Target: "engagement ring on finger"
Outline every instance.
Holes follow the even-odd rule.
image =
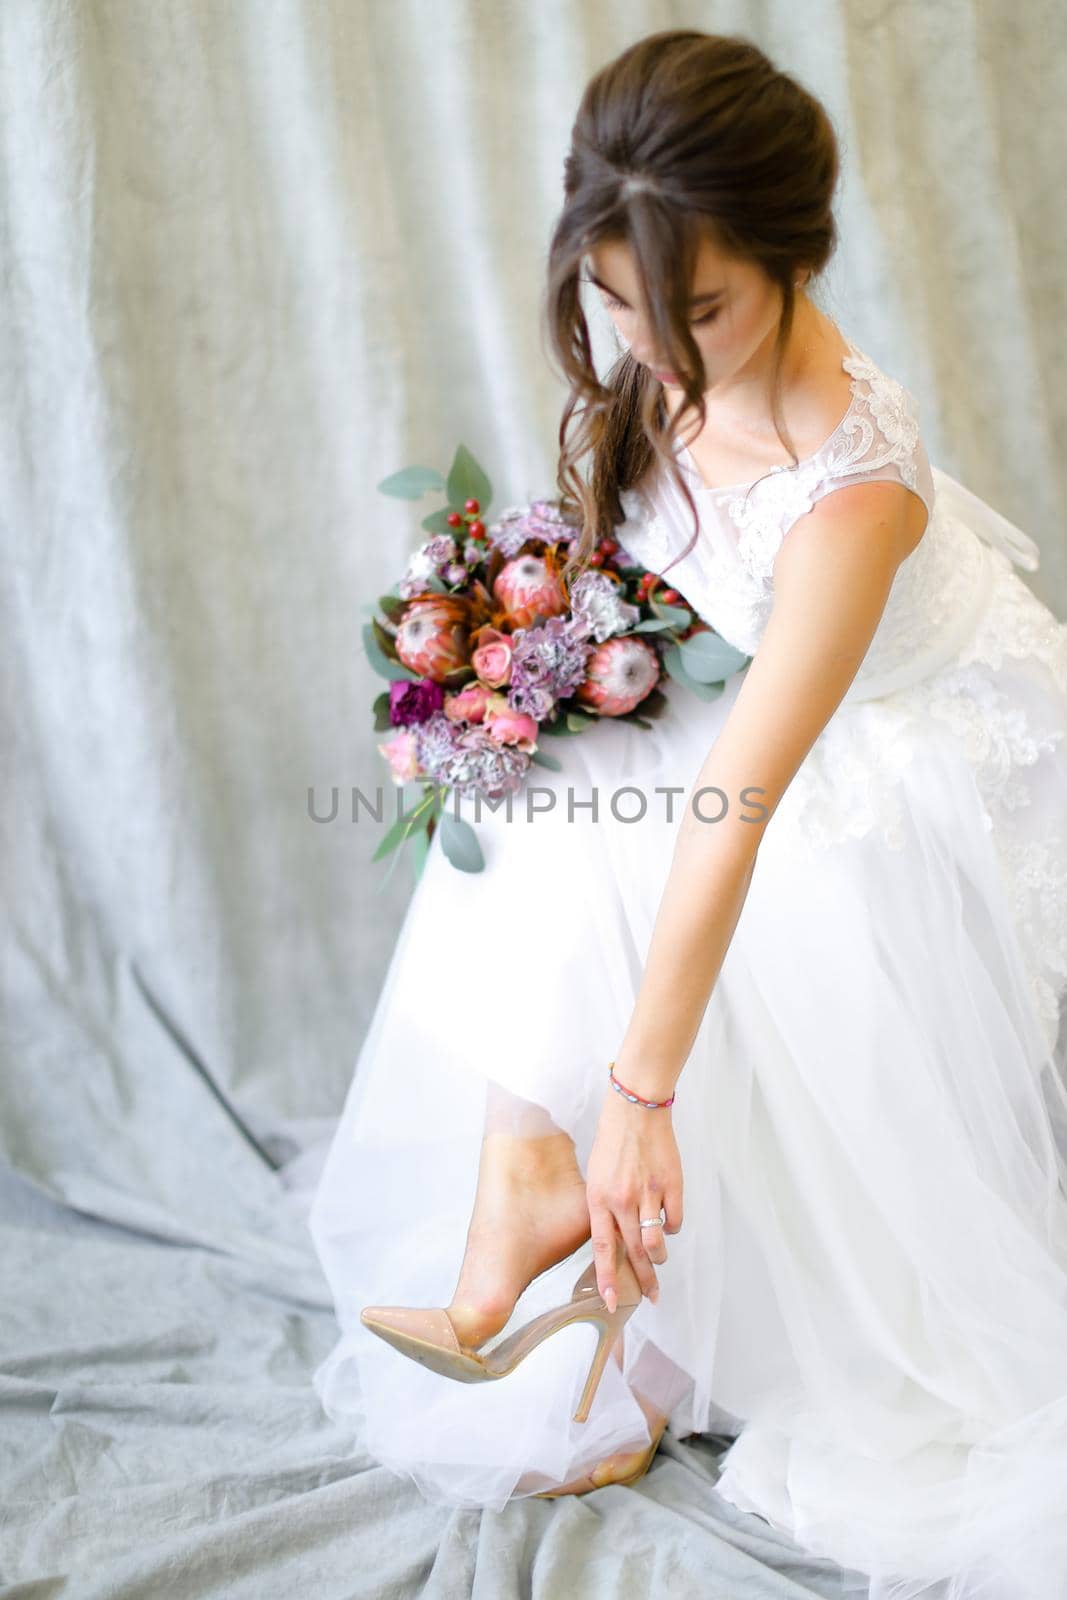
[[[665,1215],[665,1213],[662,1207],[659,1216],[651,1219],[639,1219],[639,1226],[643,1228],[651,1226],[662,1226]]]

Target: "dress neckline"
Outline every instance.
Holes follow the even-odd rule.
[[[819,457],[832,444],[851,416],[857,400],[858,379],[853,375],[850,379],[850,393],[847,407],[833,430],[817,448],[807,456],[799,458],[795,468],[792,463],[780,463],[768,469],[768,473],[759,475],[756,479],[725,485],[710,485],[705,482],[688,447],[679,440],[675,452],[695,479],[696,492],[717,495],[749,489],[767,475],[785,470],[796,470],[807,465]],[[843,335],[847,351],[840,359],[841,366],[845,368],[847,362],[858,357],[862,359],[862,354],[848,337]]]

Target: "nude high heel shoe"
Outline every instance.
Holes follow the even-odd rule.
[[[653,1425],[650,1418],[651,1442],[646,1448],[627,1456],[610,1458],[600,1463],[588,1473],[567,1482],[553,1489],[535,1492],[534,1498],[554,1498],[572,1495],[581,1495],[612,1484],[629,1485],[638,1481],[649,1470],[669,1421],[665,1416]]]
[[[617,1338],[643,1295],[628,1258],[617,1240],[616,1272],[617,1308],[611,1313],[597,1289],[595,1264],[591,1264],[576,1281],[569,1301],[540,1314],[484,1352],[461,1344],[446,1309],[393,1306],[367,1306],[361,1312],[361,1323],[400,1352],[441,1375],[469,1384],[506,1377],[538,1345],[555,1332],[578,1321],[594,1322],[599,1334],[574,1421],[586,1421],[598,1384]]]

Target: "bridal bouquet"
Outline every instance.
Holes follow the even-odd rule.
[[[548,498],[507,508],[488,527],[483,516],[493,493],[485,473],[462,444],[446,477],[431,469],[410,467],[382,481],[379,491],[409,500],[443,490],[446,503],[420,524],[430,536],[416,548],[399,583],[370,607],[362,635],[369,663],[390,685],[374,701],[375,730],[391,733],[378,747],[397,786],[422,780],[423,796],[397,818],[374,853],[375,861],[411,839],[419,872],[438,818],[445,855],[460,870],[479,871],[485,865],[474,828],[445,808],[448,792],[495,801],[520,789],[533,763],[559,771],[561,763],[540,747],[543,737],[574,736],[605,716],[649,728],[666,703],[659,682],[667,676],[709,700],[746,659],[685,607],[678,592],[633,562],[616,539],[604,538],[566,596],[559,575],[579,528]]]

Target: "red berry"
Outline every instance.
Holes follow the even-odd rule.
[[[475,498],[467,498],[465,502],[465,512],[469,514],[477,514],[480,510],[480,502]]]
[[[590,558],[590,565],[594,567],[600,567],[604,561],[604,556],[599,550],[593,552]]]
[[[663,601],[669,604],[677,601],[680,597],[679,592],[672,588],[668,588],[663,592],[662,597]]]
[[[458,527],[462,525],[464,518],[457,512],[453,511],[448,513],[446,520],[448,525],[452,527]]]
[[[473,539],[478,540],[485,538],[486,534],[486,528],[484,523],[478,519],[470,523],[468,529],[469,536]],[[475,506],[478,503],[474,502]]]

